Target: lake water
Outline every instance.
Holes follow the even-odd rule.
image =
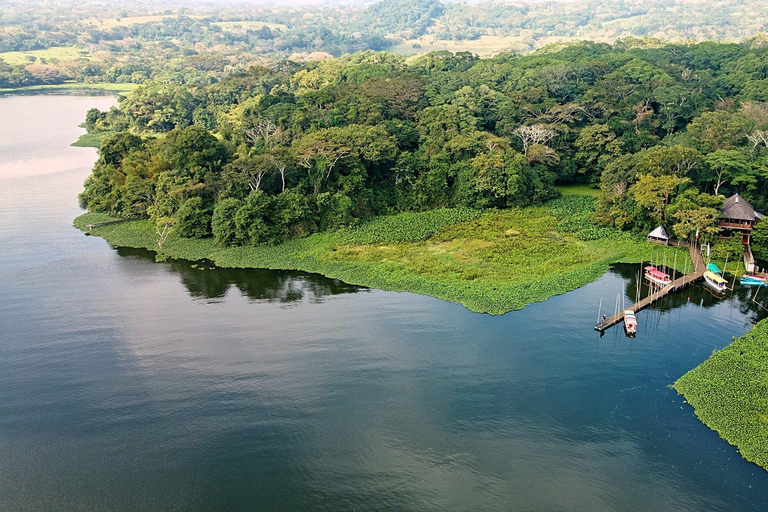
[[[458,305],[418,295],[370,290],[303,273],[219,269],[178,261],[157,263],[148,251],[111,249],[103,239],[85,236],[70,225],[79,211],[76,198],[96,156],[95,150],[67,146],[83,131],[77,127],[90,107],[108,108],[114,98],[40,95],[0,97],[0,510],[230,510],[385,509],[408,510],[768,510],[768,472],[744,461],[736,450],[695,419],[692,409],[668,386],[747,329],[759,318],[746,289],[719,301],[698,287],[638,315],[639,335],[631,340],[615,328],[602,337],[592,331],[600,298],[612,305],[618,292],[631,283],[637,266],[622,266],[581,289],[497,318],[473,313]]]

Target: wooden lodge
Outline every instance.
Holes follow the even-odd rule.
[[[735,194],[725,200],[720,221],[721,237],[730,237],[737,233],[741,234],[743,244],[748,245],[750,244],[751,231],[762,216],[756,212],[753,206],[738,194]]]

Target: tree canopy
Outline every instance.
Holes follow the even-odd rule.
[[[638,48],[594,43],[579,43],[526,55],[503,54],[490,59],[438,51],[410,61],[386,52],[365,52],[305,65],[256,66],[206,87],[148,82],[109,112],[88,112],[87,127],[112,134],[100,148],[100,158],[80,199],[90,209],[120,216],[147,215],[157,219],[176,218],[175,228],[189,236],[214,236],[223,244],[271,243],[320,230],[349,225],[373,215],[441,207],[502,208],[539,204],[557,195],[554,183],[585,183],[603,188],[595,219],[620,228],[646,230],[662,222],[682,239],[699,229],[707,238],[714,235],[722,196],[738,192],[760,209],[768,205],[768,136],[768,105],[747,86],[768,56],[768,47],[709,43]],[[745,75],[741,83],[733,78],[735,68]]]

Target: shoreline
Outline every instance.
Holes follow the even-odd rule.
[[[135,89],[140,84],[124,83],[93,83],[68,82],[60,84],[33,85],[15,88],[0,88],[0,95],[23,94],[27,92],[39,92],[44,93],[73,91],[74,92],[89,92],[109,94],[125,95]]]
[[[147,249],[154,252],[159,260],[169,258],[193,261],[207,260],[220,267],[299,271],[317,274],[353,285],[390,291],[415,293],[457,303],[474,312],[495,315],[502,315],[574,290],[595,280],[605,273],[613,263],[638,263],[645,260],[637,252],[615,253],[549,279],[519,283],[490,283],[479,279],[456,286],[455,282],[426,275],[410,274],[404,280],[387,261],[366,262],[323,259],[322,255],[345,250],[344,237],[334,233],[317,233],[303,239],[295,239],[275,247],[241,247],[225,248],[214,245],[212,239],[190,240],[170,236],[161,250],[157,246],[149,220],[140,220],[112,223],[116,219],[104,214],[85,213],[75,219],[74,226],[88,234],[104,238],[111,246]],[[698,420],[736,448],[744,459],[768,470],[768,378],[759,376],[768,375],[768,318],[754,326],[745,334],[679,378],[672,386],[691,405]],[[658,248],[650,244],[635,241],[630,243],[645,250]],[[745,377],[741,372],[746,364],[751,370],[751,378]],[[88,231],[85,224],[96,224],[107,222]],[[744,402],[745,397],[758,401],[758,405]],[[686,259],[678,259],[679,268]]]
[[[89,232],[84,225],[117,220],[105,214],[85,213],[74,220],[75,227],[92,235],[104,238],[111,246],[148,249],[155,252],[159,259],[207,260],[220,267],[294,270],[318,274],[350,284],[389,291],[417,293],[460,304],[474,312],[501,315],[573,290],[592,282],[605,273],[613,263],[640,263],[665,250],[671,265],[675,248],[662,248],[646,242],[601,240],[583,243],[564,234],[546,233],[547,237],[560,236],[566,240],[559,246],[581,251],[583,260],[571,260],[569,254],[553,254],[551,267],[545,262],[539,265],[540,274],[531,277],[526,274],[526,266],[535,262],[518,261],[495,263],[489,268],[472,253],[466,255],[463,248],[492,243],[482,239],[452,238],[445,233],[473,228],[489,217],[505,215],[497,213],[481,213],[477,220],[460,222],[447,227],[420,242],[387,244],[376,242],[367,244],[351,243],[346,232],[316,233],[305,238],[291,240],[277,246],[237,247],[226,248],[215,245],[212,239],[183,239],[171,234],[161,249],[156,245],[156,236],[148,220],[137,220],[95,227]],[[407,260],[414,255],[426,254],[430,263],[444,266],[435,270],[431,267],[421,273],[408,267]],[[681,272],[688,257],[684,250],[685,258],[679,257],[676,264]],[[535,213],[541,215],[541,206]],[[567,258],[564,263],[557,258]],[[526,209],[526,215],[533,211]]]

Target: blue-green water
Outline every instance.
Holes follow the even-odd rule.
[[[640,332],[633,341],[614,329],[601,338],[592,329],[601,296],[611,306],[618,292],[631,283],[636,267],[623,266],[578,290],[500,317],[475,314],[457,305],[418,295],[367,290],[302,273],[215,269],[183,262],[156,263],[148,252],[112,249],[101,239],[84,236],[70,225],[79,210],[75,199],[95,157],[95,150],[68,148],[88,107],[112,104],[108,97],[18,96],[0,98],[0,510],[373,510],[768,510],[768,472],[742,460],[737,451],[704,426],[668,385],[752,326],[757,316],[746,289],[719,301],[698,287],[638,316]]]

